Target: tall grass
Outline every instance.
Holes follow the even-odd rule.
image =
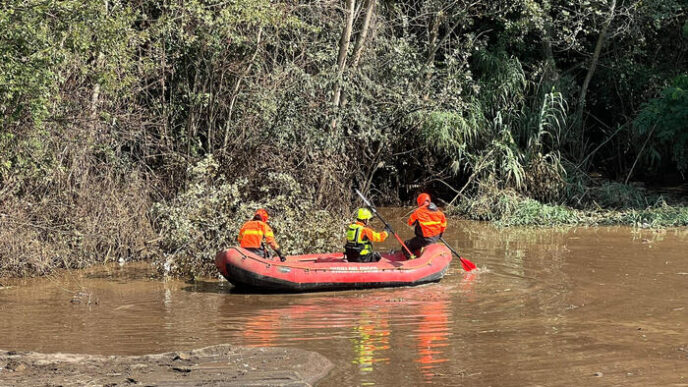
[[[504,227],[519,226],[576,226],[621,225],[646,228],[656,228],[688,226],[688,205],[678,202],[671,205],[659,198],[650,205],[640,203],[648,203],[648,199],[638,193],[636,188],[617,184],[605,184],[602,189],[605,193],[614,190],[622,192],[636,192],[633,197],[643,199],[639,201],[622,202],[628,204],[637,204],[635,208],[629,205],[615,209],[611,207],[602,208],[593,199],[582,209],[576,209],[569,206],[547,204],[522,195],[515,191],[501,189],[494,185],[482,184],[478,196],[462,200],[459,204],[448,209],[449,214],[459,215],[475,220],[487,220]]]

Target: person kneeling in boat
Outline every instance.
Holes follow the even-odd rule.
[[[256,254],[261,257],[268,258],[268,251],[263,243],[263,239],[275,252],[283,263],[286,259],[275,240],[273,231],[267,223],[269,217],[267,211],[261,208],[257,210],[252,220],[245,223],[239,232],[238,239],[241,247]]]
[[[429,194],[425,193],[421,193],[417,199],[418,208],[412,213],[408,220],[408,225],[414,227],[415,237],[404,242],[410,251],[418,257],[422,253],[422,248],[433,243],[437,243],[445,230],[447,226],[446,217],[435,204],[431,202]],[[408,253],[404,250],[402,250],[408,259]]]
[[[349,262],[375,262],[379,261],[381,257],[379,253],[373,251],[372,242],[382,242],[387,238],[390,232],[388,229],[379,233],[366,226],[372,217],[371,211],[365,208],[358,209],[356,222],[349,226],[346,234],[347,242],[345,246],[345,256]]]

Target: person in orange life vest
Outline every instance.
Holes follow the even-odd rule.
[[[431,202],[430,197],[427,193],[421,193],[417,199],[418,208],[412,213],[408,220],[408,225],[414,227],[415,237],[404,242],[410,251],[418,256],[424,246],[438,242],[447,226],[446,217],[435,204]],[[403,253],[408,256],[404,248]]]
[[[353,262],[375,262],[379,261],[381,257],[379,253],[373,251],[372,242],[382,242],[387,238],[390,232],[388,229],[380,233],[376,232],[367,226],[368,222],[372,217],[372,213],[367,208],[361,208],[358,210],[356,222],[349,226],[346,234],[347,242],[345,246],[345,254],[348,261]]]
[[[268,258],[268,252],[263,243],[263,239],[277,254],[282,262],[286,260],[279,246],[275,240],[273,231],[267,223],[269,217],[267,211],[263,209],[258,209],[255,214],[252,220],[245,223],[239,231],[238,239],[241,247],[254,253],[262,257]]]

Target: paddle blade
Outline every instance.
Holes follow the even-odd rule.
[[[460,261],[464,270],[468,272],[469,271],[475,270],[477,268],[475,264],[472,262],[462,257],[458,257],[460,258]]]

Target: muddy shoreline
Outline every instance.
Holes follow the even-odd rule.
[[[157,386],[311,386],[326,376],[334,366],[327,358],[315,352],[292,348],[269,347],[265,348],[242,347],[223,344],[189,351],[171,352],[139,356],[103,356],[59,353],[49,354],[0,350],[0,386],[76,386],[91,385],[114,386],[132,386],[136,385]]]

